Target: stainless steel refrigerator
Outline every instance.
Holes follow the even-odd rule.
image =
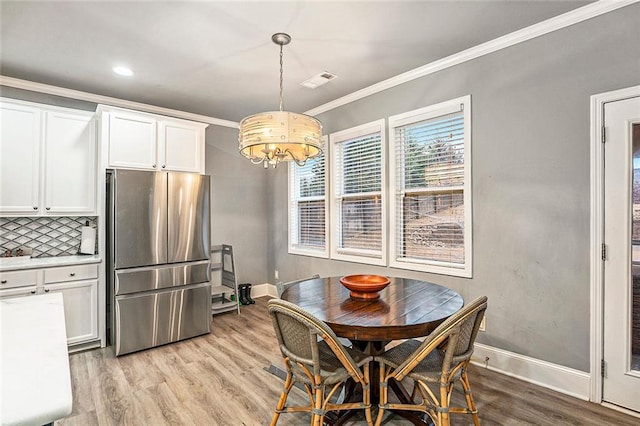
[[[107,244],[109,321],[111,342],[115,347],[115,355],[121,355],[192,337],[210,332],[211,306],[210,267],[210,220],[209,216],[210,184],[209,176],[187,173],[133,171],[128,170],[107,171]]]

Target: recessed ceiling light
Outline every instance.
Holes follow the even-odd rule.
[[[124,66],[116,66],[112,68],[113,72],[114,72],[119,75],[124,76],[133,76],[133,74],[134,74],[132,70]]]

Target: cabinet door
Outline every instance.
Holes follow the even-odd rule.
[[[41,137],[40,130],[41,114],[40,109],[3,102],[0,107],[0,213],[10,214],[31,215],[37,214],[39,209],[40,157],[40,143]]]
[[[157,163],[156,128],[156,120],[152,118],[142,115],[124,113],[120,112],[111,112],[109,115],[109,154],[108,163],[110,167],[119,168],[117,167],[154,170],[158,167]]]
[[[158,145],[159,153],[158,160],[162,169],[177,171],[204,173],[204,147],[205,143],[204,132],[204,128],[202,127],[178,121],[163,120],[159,122],[159,130]]]
[[[65,316],[67,340],[68,345],[72,345],[87,342],[98,338],[98,307],[97,296],[98,280],[87,280],[45,285],[45,292],[60,292],[63,296]]]
[[[48,112],[46,116],[45,142],[44,146],[45,154],[45,179],[44,183],[45,199],[45,213],[52,214],[91,214],[95,212],[96,198],[96,143],[94,121],[92,115]]]

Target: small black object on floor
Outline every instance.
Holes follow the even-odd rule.
[[[251,297],[251,284],[249,283],[238,284],[239,293],[240,293],[239,297],[241,305],[246,305],[255,304],[255,299],[254,301]]]

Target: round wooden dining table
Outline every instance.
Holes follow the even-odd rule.
[[[389,277],[390,282],[388,286],[379,292],[379,299],[355,299],[350,296],[350,291],[341,284],[340,277],[310,279],[288,287],[281,295],[281,299],[294,303],[324,322],[334,331],[337,336],[349,339],[355,347],[371,355],[379,355],[390,341],[427,336],[442,322],[461,308],[464,303],[462,297],[454,290],[432,283],[413,279]],[[411,403],[411,396],[401,384],[392,379],[388,385],[402,403]],[[371,364],[371,402],[377,404],[379,371],[375,362]],[[429,418],[409,411],[397,411],[396,413],[417,425],[432,424]],[[341,424],[355,412],[343,412],[336,416],[328,416],[324,419],[327,424]]]
[[[350,291],[340,283],[340,277],[331,277],[306,280],[287,288],[280,297],[301,307],[323,321],[340,337],[349,339],[358,347],[373,355],[382,351],[389,341],[426,336],[442,322],[463,306],[463,299],[456,291],[433,283],[413,279],[389,277],[390,283],[387,287],[379,292],[379,298],[372,300],[354,299],[350,297]]]

